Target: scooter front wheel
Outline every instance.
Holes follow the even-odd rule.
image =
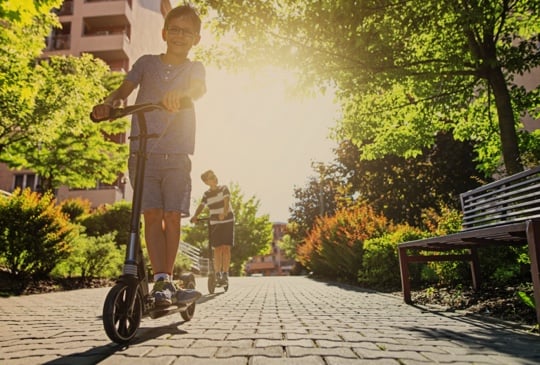
[[[123,344],[129,342],[134,336],[140,324],[142,316],[142,301],[139,293],[135,293],[134,304],[130,299],[131,290],[138,290],[135,288],[131,288],[125,283],[119,282],[110,290],[106,298],[103,309],[103,321],[105,332],[111,340],[119,344]]]

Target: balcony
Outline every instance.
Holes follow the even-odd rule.
[[[131,22],[132,16],[132,9],[131,0],[86,0],[83,6],[82,13],[86,16],[92,16],[96,17],[114,15],[124,15],[128,17]]]
[[[57,14],[59,16],[66,16],[73,15],[73,0],[65,0],[59,9],[56,9],[52,11]]]
[[[46,47],[45,51],[60,51],[69,50],[70,46],[71,38],[69,34],[56,34],[51,37],[46,39]]]
[[[110,65],[115,69],[128,69],[129,51],[129,38],[123,33],[112,34],[102,33],[96,33],[98,34],[82,37],[80,47],[81,52],[93,54],[96,57],[101,59]]]

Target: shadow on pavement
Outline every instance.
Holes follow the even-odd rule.
[[[178,326],[185,323],[183,320],[166,326],[150,327],[140,327],[137,331],[136,335],[132,341],[128,344],[122,345],[111,343],[107,345],[95,347],[83,352],[73,353],[45,363],[42,365],[91,365],[99,363],[115,353],[124,351],[131,345],[139,344],[166,334],[176,335],[187,334],[187,332],[178,328]]]
[[[540,364],[540,354],[539,337],[536,335],[511,331],[507,327],[495,324],[492,324],[469,317],[463,318],[452,318],[460,321],[472,323],[475,327],[469,329],[465,332],[459,331],[449,328],[404,327],[400,326],[401,329],[419,334],[429,341],[435,340],[448,341],[458,344],[463,344],[471,348],[477,348],[480,352],[482,348],[491,349],[501,354],[505,354],[520,359],[518,364],[527,365]]]
[[[54,360],[45,363],[42,365],[91,365],[96,364],[104,360],[113,354],[124,349],[126,347],[112,343],[107,345],[95,347],[83,352],[70,354]]]
[[[137,331],[135,338],[129,343],[134,344],[139,344],[147,341],[167,334],[174,335],[178,335],[187,334],[187,332],[182,330],[177,327],[185,322],[184,320],[179,322],[173,323],[165,326],[151,327],[140,327]]]
[[[220,295],[224,294],[226,292],[219,292],[221,293],[207,294],[197,300],[196,304],[201,304],[215,299]]]

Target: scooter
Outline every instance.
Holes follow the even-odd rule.
[[[197,218],[197,222],[205,222],[207,226],[208,232],[208,256],[209,261],[208,276],[208,290],[210,294],[214,294],[216,287],[223,287],[224,291],[228,291],[229,285],[228,281],[218,280],[216,273],[214,269],[214,250],[210,242],[210,236],[212,227],[210,223],[210,219],[207,217]]]
[[[94,122],[116,119],[133,114],[137,114],[140,134],[130,138],[139,138],[139,150],[136,160],[136,169],[131,217],[130,222],[130,232],[122,274],[106,296],[103,308],[103,323],[106,334],[113,342],[124,344],[133,339],[140,325],[141,319],[148,316],[153,319],[178,312],[185,321],[191,320],[194,314],[196,303],[180,304],[163,307],[155,306],[154,296],[150,295],[148,275],[140,241],[141,209],[146,153],[147,140],[159,136],[147,133],[145,113],[156,110],[166,110],[161,104],[147,103],[149,104],[138,104],[121,108],[112,108],[108,117],[98,120],[90,116]],[[188,272],[180,277],[180,287],[184,289],[195,289],[195,276]],[[184,107],[191,106],[191,101],[187,101]]]

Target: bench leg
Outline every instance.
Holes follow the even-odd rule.
[[[411,296],[410,276],[409,273],[409,262],[406,250],[405,248],[398,248],[399,259],[400,269],[402,288],[403,295],[405,303],[410,304],[412,303]]]
[[[533,285],[534,295],[536,310],[537,321],[540,325],[540,266],[539,268],[540,260],[540,221],[527,221],[527,237],[530,261],[531,261],[531,272]]]
[[[471,272],[472,278],[472,285],[474,290],[477,290],[479,287],[481,278],[480,275],[480,268],[477,248],[471,248],[469,250],[471,258],[470,263]]]

